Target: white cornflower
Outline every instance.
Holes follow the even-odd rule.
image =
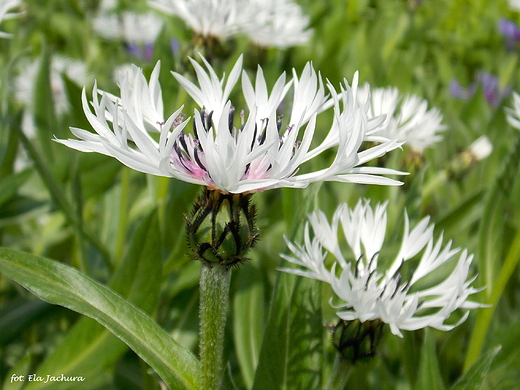
[[[378,134],[388,138],[395,139],[404,142],[415,150],[421,152],[425,148],[442,139],[440,132],[446,128],[441,122],[443,118],[438,108],[433,108],[429,110],[427,101],[414,95],[408,95],[403,97],[395,87],[388,87],[386,88],[378,88],[370,90],[371,94],[371,115],[381,115],[386,114],[387,118],[382,129]],[[368,89],[360,88],[360,97],[366,99]]]
[[[156,40],[159,33],[162,28],[163,24],[162,20],[158,18],[155,14],[151,12],[144,14],[139,14],[129,11],[125,11],[120,14],[110,13],[103,13],[95,17],[93,21],[93,28],[99,35],[107,39],[114,40],[120,39],[130,45],[136,45],[153,44]]]
[[[303,12],[299,5],[289,0],[153,0],[147,1],[151,6],[168,14],[180,17],[194,31],[203,37],[211,37],[219,39],[227,39],[239,34],[248,35],[252,41],[261,46],[282,48],[307,43],[312,33],[308,28],[309,19]]]
[[[219,79],[209,63],[202,57],[206,70],[192,59],[198,81],[198,86],[176,72],[172,74],[201,108],[194,112],[193,134],[185,132],[188,121],[181,112],[182,107],[167,117],[163,116],[162,94],[158,79],[160,64],[156,65],[148,83],[138,67],[120,78],[121,97],[117,97],[94,88],[92,106],[88,104],[84,90],[82,98],[85,113],[96,133],[76,128],[70,129],[79,140],[57,140],[70,147],[81,151],[102,153],[116,158],[129,167],[145,173],[175,178],[226,193],[242,193],[282,187],[302,188],[316,181],[334,181],[370,184],[397,185],[401,182],[378,175],[403,173],[388,168],[360,166],[400,146],[398,141],[377,139],[382,143],[359,152],[362,142],[373,140],[371,131],[379,126],[383,119],[367,120],[367,105],[360,105],[355,97],[357,82],[357,75],[351,88],[347,83],[339,94],[329,85],[330,98],[326,96],[322,80],[309,62],[299,78],[295,73],[292,81],[285,83],[285,74],[282,74],[269,94],[261,68],[258,69],[254,88],[246,72],[242,70],[242,56],[234,66],[228,78]],[[311,149],[318,113],[332,107],[335,116],[326,138],[317,146]],[[228,98],[241,74],[242,88],[249,112],[240,111],[240,124],[234,125],[235,110]],[[335,158],[329,166],[317,171],[304,173],[302,165],[325,150],[335,150]],[[276,111],[290,88],[294,96],[287,122]],[[160,132],[155,138],[150,132]]]
[[[473,257],[464,250],[456,261],[454,256],[460,252],[459,248],[452,249],[450,240],[443,248],[442,236],[435,242],[433,235],[434,225],[429,223],[429,217],[424,218],[410,232],[408,216],[405,216],[404,236],[399,252],[393,261],[383,263],[387,266],[380,267],[381,252],[386,228],[386,203],[372,209],[367,200],[360,200],[353,210],[344,204],[338,207],[330,225],[322,211],[311,213],[305,228],[304,244],[293,243],[286,239],[289,248],[294,255],[281,255],[290,262],[304,267],[306,269],[282,268],[283,271],[328,282],[340,301],[337,314],[341,319],[348,321],[358,320],[362,322],[380,320],[389,325],[393,334],[402,336],[401,330],[415,330],[429,326],[441,330],[449,330],[463,322],[469,316],[467,311],[455,325],[445,323],[455,309],[473,309],[483,305],[468,300],[469,295],[481,291],[470,286],[475,278],[468,278],[469,270]],[[349,256],[340,249],[340,238],[341,234],[350,248]],[[325,264],[329,253],[335,258],[331,268]],[[453,264],[451,273],[447,277],[444,267],[448,262]],[[438,283],[431,287],[423,288],[433,280]],[[442,271],[435,276],[435,270]],[[314,233],[313,238],[310,233],[311,228]]]
[[[4,20],[17,17],[22,13],[9,13],[8,11],[20,5],[22,1],[18,0],[0,0],[0,23]],[[12,36],[12,34],[0,31],[0,38],[8,38]]]
[[[515,128],[520,130],[520,94],[513,92],[513,107],[511,108],[506,108],[507,118],[508,122]]]
[[[491,153],[493,149],[493,146],[487,136],[481,136],[470,145],[468,149],[469,153],[473,156],[474,160],[480,161],[488,157]]]
[[[253,20],[252,8],[253,0],[148,0],[149,5],[168,14],[180,17],[192,30],[205,37],[213,37],[222,39],[226,39],[240,32],[248,20]]]
[[[520,0],[509,0],[509,7],[511,10],[520,11]]]
[[[259,46],[284,48],[296,45],[306,44],[312,36],[312,31],[308,29],[310,18],[304,14],[301,8],[298,4],[288,0],[257,0],[255,5],[258,9],[255,13],[255,19],[246,25],[245,29],[247,34],[252,41]]]
[[[85,63],[77,60],[59,56],[51,57],[50,74],[50,80],[52,96],[56,115],[59,117],[70,111],[70,105],[63,77],[64,76],[78,85],[84,85],[87,81],[88,77]],[[38,60],[25,66],[22,70],[19,76],[15,78],[14,83],[15,97],[17,101],[23,104],[26,108],[22,119],[22,128],[27,136],[31,137],[34,134],[35,128],[33,120],[34,104],[34,90],[36,83],[36,79],[40,66],[40,61]]]

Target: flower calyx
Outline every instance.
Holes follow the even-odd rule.
[[[186,222],[186,229],[188,242],[192,250],[191,257],[202,262],[208,266],[218,264],[228,268],[236,266],[249,260],[245,255],[255,244],[259,236],[259,230],[255,227],[256,207],[250,202],[252,193],[223,193],[217,190],[205,188],[195,203],[190,217],[185,216]]]
[[[336,325],[328,326],[332,336],[332,343],[342,358],[350,361],[354,364],[360,361],[365,361],[377,356],[377,346],[382,336],[384,323],[380,319],[362,322],[358,319],[350,321],[340,319]]]

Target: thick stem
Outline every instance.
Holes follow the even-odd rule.
[[[199,341],[201,368],[201,389],[208,390],[217,390],[221,382],[223,371],[223,353],[224,335],[226,319],[229,304],[228,300],[231,275],[231,269],[216,264],[209,266],[202,264],[201,270],[200,287],[200,320]]]
[[[336,356],[330,377],[326,386],[324,390],[341,390],[345,389],[350,375],[352,371],[352,363],[347,359],[342,358],[339,353]]]

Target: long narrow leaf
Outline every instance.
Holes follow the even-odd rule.
[[[253,386],[253,390],[275,389],[309,389],[320,388],[322,384],[322,344],[324,328],[322,319],[321,300],[321,283],[315,280],[284,273],[278,273],[276,282],[272,302],[260,352],[260,356]],[[302,206],[294,216],[294,220],[299,222],[292,224],[292,231],[294,235],[301,229],[304,216],[310,209],[315,200],[319,186],[314,186]]]
[[[60,345],[42,364],[35,374],[40,376],[55,375],[95,377],[99,377],[102,370],[116,362],[127,348],[125,344],[97,322],[87,317],[83,317],[74,326]],[[127,299],[145,312],[149,313],[155,308],[159,295],[160,283],[150,283],[150,280],[159,280],[161,275],[161,249],[158,231],[158,220],[156,211],[154,211],[142,221],[132,238],[130,246],[125,257],[115,272],[109,284],[112,290]],[[61,384],[50,382],[34,382],[29,383],[26,389],[58,389]],[[90,379],[75,386],[83,385],[87,388],[92,388]],[[66,382],[63,387],[67,388]]]
[[[145,313],[111,290],[86,276],[73,268],[54,261],[5,248],[0,248],[0,270],[14,280],[42,299],[52,303],[61,305],[95,319],[127,344],[156,371],[171,389],[199,389],[198,361],[191,353],[176,342]]]

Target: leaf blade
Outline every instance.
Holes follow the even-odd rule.
[[[108,288],[96,282],[73,268],[54,261],[5,248],[0,248],[0,270],[43,300],[66,307],[92,318],[104,326],[126,343],[159,374],[171,389],[199,389],[198,361],[190,352],[178,344],[145,313]]]

